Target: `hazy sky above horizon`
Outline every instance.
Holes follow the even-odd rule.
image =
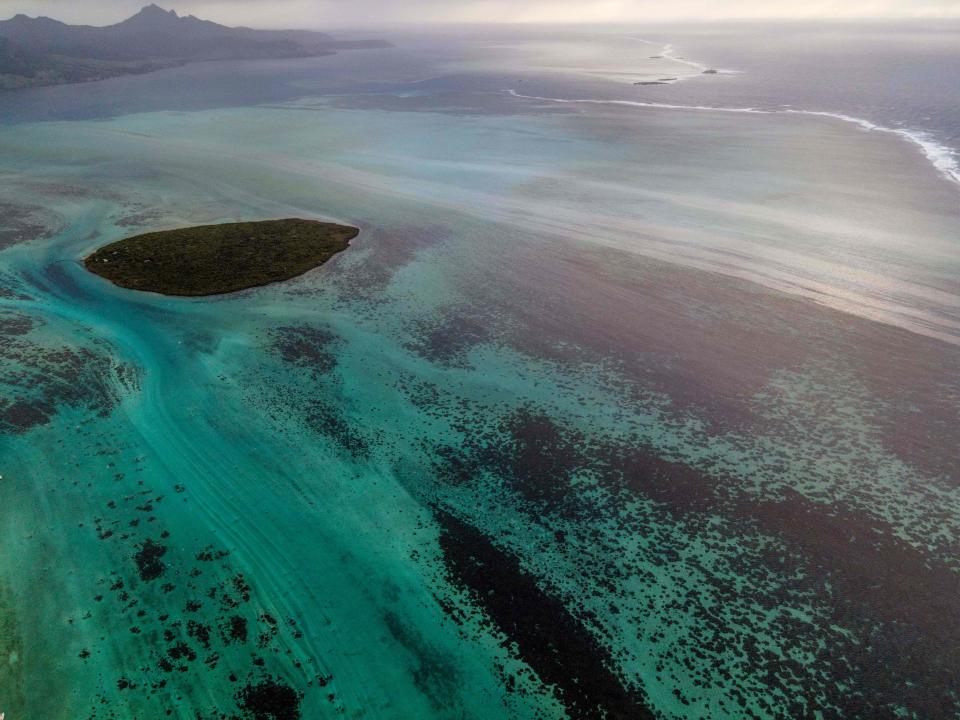
[[[640,22],[654,20],[714,20],[748,18],[960,17],[960,0],[668,0],[514,0],[165,0],[160,6],[227,24],[242,24],[265,27],[319,27],[438,22]],[[0,19],[19,13],[50,16],[71,23],[108,24],[119,21],[139,10],[147,0],[0,0]]]

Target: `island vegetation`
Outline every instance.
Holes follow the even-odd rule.
[[[323,264],[336,254],[346,249],[360,231],[355,227],[304,219],[275,220],[209,225],[141,234],[102,247],[84,259],[87,269],[121,287],[176,296],[206,296],[233,292],[293,278]]]

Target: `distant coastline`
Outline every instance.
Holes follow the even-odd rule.
[[[338,40],[325,33],[299,30],[259,30],[241,27],[233,28],[150,5],[123,22],[103,27],[69,25],[50,18],[21,15],[0,22],[0,90],[98,81],[123,75],[142,74],[196,62],[219,60],[281,59],[326,56],[345,50],[391,47],[390,43],[379,39]]]

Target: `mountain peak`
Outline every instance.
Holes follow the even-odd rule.
[[[167,10],[154,3],[152,3],[142,8],[138,15],[145,16],[158,16],[177,18],[178,16],[175,10]]]
[[[183,19],[173,10],[167,10],[155,4],[151,4],[142,8],[138,13],[119,23],[116,27],[127,28],[134,28],[139,31],[158,30],[164,30],[171,31],[180,26]]]
[[[145,25],[164,25],[179,21],[180,19],[175,10],[167,10],[155,4],[151,4],[144,7],[136,14],[126,20],[120,24]]]
[[[45,16],[31,17],[23,13],[19,13],[12,18],[3,22],[8,23],[32,25],[42,24],[51,25],[63,25],[65,24]]]
[[[72,26],[47,18],[30,18],[22,14],[8,20],[0,20],[0,75],[13,75],[15,87],[90,80],[197,61],[220,60],[287,59],[331,54],[337,48],[382,47],[382,43],[339,43],[324,34],[307,31],[257,30],[246,28],[232,28],[188,15],[183,16],[145,0],[148,4],[130,18],[109,26]]]

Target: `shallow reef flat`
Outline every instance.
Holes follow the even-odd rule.
[[[960,231],[954,195],[904,149],[852,128],[804,118],[748,118],[610,109],[542,113],[518,99],[511,114],[351,107],[339,98],[309,105],[130,115],[106,121],[28,124],[0,130],[5,203],[45,209],[0,257],[0,709],[10,718],[242,720],[354,717],[423,718],[951,718],[960,710],[954,669],[960,665],[960,468],[955,454],[960,346],[951,340],[949,285],[937,274],[957,261],[940,233]],[[364,230],[363,242],[330,258],[323,270],[233,294],[191,299],[128,291],[87,272],[82,260],[103,245],[149,230],[291,216],[339,218]],[[856,156],[896,168],[896,178],[849,168]],[[820,272],[824,252],[842,269],[859,257],[862,274]],[[905,223],[914,227],[912,258],[892,242]],[[789,240],[793,263],[777,253]]]

